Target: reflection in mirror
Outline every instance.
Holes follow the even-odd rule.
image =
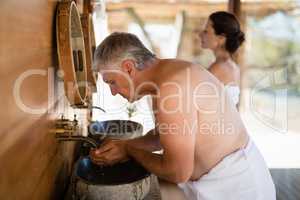
[[[83,72],[83,56],[82,51],[78,50],[80,51],[77,51],[78,55],[78,59],[79,63],[78,67],[78,71]]]
[[[74,68],[75,72],[78,71],[78,58],[77,51],[73,50],[73,54]]]
[[[86,63],[87,71],[87,80],[89,84],[89,89],[91,89],[91,93],[93,93],[97,91],[96,88],[97,90],[96,86],[97,78],[93,72],[92,68],[93,64],[93,59],[94,55],[93,55],[96,48],[94,30],[92,18],[92,15],[89,13],[83,13],[81,16],[82,29],[83,31],[85,46]]]
[[[74,67],[76,76],[76,80],[77,82],[80,95],[83,100],[86,96],[86,82],[85,84],[86,78],[86,69],[85,71],[86,60],[84,52],[84,41],[79,14],[75,6],[71,6],[71,37],[72,35],[71,41],[71,45],[74,53],[75,50],[75,57],[73,52],[74,63]]]
[[[59,66],[63,70],[64,74],[64,82],[65,94],[69,102],[72,106],[79,105],[86,105],[87,87],[86,60],[84,40],[79,13],[75,4],[74,1],[61,1],[58,5],[56,24],[57,44]]]

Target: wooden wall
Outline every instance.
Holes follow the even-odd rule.
[[[59,84],[59,79],[48,80],[48,69],[56,72],[58,65],[56,49],[55,26],[55,16],[57,0],[28,0],[24,1],[16,0],[3,0],[0,4],[0,83],[0,161],[1,165],[0,172],[0,199],[33,200],[61,199],[68,183],[73,161],[74,149],[74,144],[60,144],[54,139],[54,134],[48,131],[54,126],[54,120],[64,112],[66,116],[73,112],[66,101],[64,96],[58,97],[63,91]],[[20,86],[20,96],[23,103],[27,106],[35,109],[40,108],[46,108],[49,100],[48,93],[50,89],[50,85],[55,86],[55,105],[42,114],[37,114],[29,113],[21,109],[17,103],[13,92],[16,81],[20,75],[29,70],[42,70],[46,75],[32,75],[27,77]],[[84,118],[84,113],[78,111],[77,114]]]

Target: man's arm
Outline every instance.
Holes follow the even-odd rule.
[[[154,143],[148,142],[157,137],[150,134],[141,138],[132,140],[127,143],[122,141],[123,140],[109,142],[96,151],[94,155],[91,153],[92,160],[96,163],[112,164],[119,162],[125,158],[132,157],[149,171],[157,176],[170,182],[177,183],[184,182],[190,179],[194,169],[195,135],[197,131],[197,110],[192,104],[192,99],[189,99],[191,95],[180,95],[175,98],[177,93],[176,89],[167,87],[161,94],[161,96],[166,98],[160,98],[161,104],[156,115],[156,120],[157,120],[160,144],[163,150],[163,154],[159,155],[151,152],[152,150],[156,149]],[[148,147],[143,148],[143,144]]]
[[[161,150],[162,148],[159,139],[159,131],[156,127],[150,131],[144,136],[132,139],[126,141],[126,143],[138,149],[142,149],[146,151],[152,152]],[[150,103],[151,104],[154,116],[156,119],[157,103],[156,99],[152,97]]]
[[[159,140],[159,136],[160,135],[156,134],[155,130],[152,130],[149,132],[144,136],[138,138],[125,140],[118,140],[110,139],[104,140],[104,141],[98,149],[92,149],[90,152],[90,156],[93,162],[100,165],[112,165],[118,162],[120,162],[128,160],[128,156],[126,152],[126,146],[132,146],[139,150],[147,152],[151,152],[161,150],[161,146]]]
[[[184,132],[178,133],[176,130],[172,133],[166,133],[166,135],[161,135],[161,143],[164,150],[163,155],[153,153],[137,148],[133,145],[129,144],[126,145],[126,150],[128,155],[133,158],[149,171],[161,178],[166,180],[170,182],[177,183],[185,182],[190,179],[194,168],[194,133],[181,134]]]
[[[145,135],[137,138],[125,140],[107,140],[102,143],[100,148],[91,150],[90,152],[90,156],[93,162],[100,165],[107,164],[111,165],[121,161],[124,161],[128,159],[128,155],[127,157],[125,150],[126,151],[125,147],[126,145],[135,147],[136,149],[143,150],[147,152],[151,152],[158,151],[162,149],[159,139],[159,135],[158,131],[155,127]],[[153,98],[152,101],[152,107],[155,115],[156,107],[156,102]]]
[[[150,152],[157,151],[161,150],[161,146],[160,144],[158,131],[155,129],[154,129],[150,131],[145,135],[144,136],[132,139],[126,141],[127,145],[130,146],[134,147],[137,149],[145,150],[146,151]]]
[[[128,155],[133,158],[149,171],[153,173],[161,178],[174,183],[184,182],[190,179],[194,168],[195,134],[197,130],[197,117],[195,109],[191,109],[190,111],[184,109],[178,110],[179,101],[183,100],[187,103],[186,99],[181,99],[171,98],[165,102],[164,109],[160,109],[157,119],[159,126],[160,142],[164,151],[162,155],[160,155],[145,151],[137,148],[133,145],[126,145],[126,150]],[[166,109],[173,109],[176,111],[171,113],[166,112]],[[168,90],[172,95],[175,91]]]

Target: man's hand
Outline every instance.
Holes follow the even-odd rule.
[[[98,149],[94,149],[90,151],[90,156],[92,161],[97,164],[100,165],[111,165],[129,160],[129,158],[126,149],[126,140],[120,140],[106,139],[101,145]]]

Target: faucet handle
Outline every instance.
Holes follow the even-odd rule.
[[[74,114],[73,123],[74,126],[77,126],[78,124],[77,116],[78,115]]]

